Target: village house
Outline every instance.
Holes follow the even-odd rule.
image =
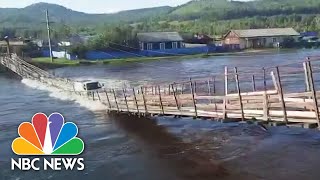
[[[267,29],[258,29],[236,30],[231,30],[224,36],[224,40],[223,44],[231,49],[237,49],[258,48],[279,47],[281,43],[283,43],[286,38],[293,38],[296,42],[300,34],[297,32],[292,28],[269,28]]]
[[[150,32],[146,33],[138,33],[137,36],[139,42],[140,48],[140,50],[156,50],[175,49],[182,48],[183,46],[183,39],[178,32]]]

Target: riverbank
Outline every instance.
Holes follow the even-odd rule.
[[[265,49],[261,50],[251,49],[246,51],[236,52],[215,53],[207,54],[186,55],[184,56],[174,56],[152,57],[140,57],[132,58],[110,59],[105,59],[97,60],[93,61],[81,59],[79,60],[69,60],[64,58],[56,59],[55,58],[53,62],[51,62],[50,58],[43,57],[39,58],[33,58],[31,62],[33,64],[41,68],[46,69],[52,69],[69,66],[91,65],[96,64],[117,64],[135,62],[141,62],[159,60],[163,59],[170,60],[188,59],[201,58],[205,58],[217,56],[241,56],[245,55],[256,54],[271,53],[278,52],[278,49]]]

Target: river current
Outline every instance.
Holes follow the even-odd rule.
[[[196,120],[190,118],[156,117],[149,119],[123,115],[107,114],[101,105],[87,101],[68,96],[56,89],[48,87],[33,81],[14,78],[5,73],[0,73],[0,179],[20,180],[25,179],[100,179],[153,180],[226,179],[289,179],[293,180],[308,179],[319,179],[320,173],[317,168],[320,164],[320,133],[316,130],[280,127],[270,127],[267,131],[259,126],[245,123],[228,123],[224,124],[212,121]],[[227,56],[181,60],[166,59],[147,62],[135,62],[123,64],[66,67],[53,70],[56,75],[78,80],[85,79],[100,80],[110,87],[136,86],[148,83],[169,82],[209,76],[211,74],[222,73],[225,65],[242,67],[261,67],[303,61],[306,56],[315,56],[320,55],[320,50],[299,50],[298,51],[251,54],[236,56]],[[59,112],[65,116],[66,121],[75,122],[79,128],[79,137],[85,141],[85,152],[79,156],[85,158],[85,171],[11,171],[10,158],[19,158],[11,151],[11,143],[18,136],[17,129],[21,122],[30,121],[33,115],[38,112],[43,112],[49,115],[54,112]]]

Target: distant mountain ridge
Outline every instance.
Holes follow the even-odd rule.
[[[172,9],[172,7],[166,6],[161,7],[149,8],[134,10],[122,11],[117,13],[109,14],[90,14],[82,12],[75,11],[67,8],[63,6],[55,4],[43,3],[38,3],[30,5],[24,8],[0,8],[0,23],[4,26],[8,27],[13,26],[25,26],[29,24],[37,24],[41,23],[45,21],[45,10],[48,8],[51,20],[57,22],[63,22],[71,24],[81,24],[85,23],[89,25],[93,25],[99,23],[101,24],[106,23],[117,23],[122,21],[124,22],[137,21],[144,18],[149,17],[158,16],[162,14],[167,13]]]
[[[257,28],[280,27],[294,27],[299,30],[313,30],[320,31],[320,0],[261,0],[247,1],[225,0],[194,0],[176,7],[167,6],[123,11],[117,13],[107,14],[91,14],[75,11],[59,5],[44,3],[39,3],[28,6],[24,8],[0,8],[0,27],[11,28],[39,29],[44,30],[43,24],[45,21],[45,9],[49,10],[50,18],[54,23],[81,28],[89,28],[90,32],[100,29],[100,32],[104,31],[106,26],[135,24],[138,31],[173,31],[196,32],[202,32],[212,34],[221,34],[232,28]]]

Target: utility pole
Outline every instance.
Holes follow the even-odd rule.
[[[51,35],[50,28],[50,24],[48,10],[47,8],[46,13],[46,22],[47,26],[48,38],[49,49],[51,62],[53,62],[52,45],[51,47],[51,37],[50,33]]]

